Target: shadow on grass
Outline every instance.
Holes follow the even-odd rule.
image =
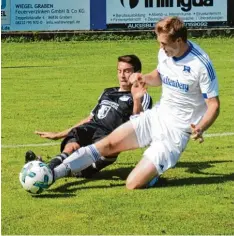
[[[159,183],[158,183],[157,187],[163,187],[178,186],[182,186],[207,184],[215,184],[224,183],[230,181],[234,181],[234,174],[226,174],[228,175],[224,175],[205,177],[192,177],[186,178],[174,179],[168,180],[164,178],[160,179]]]
[[[186,168],[186,172],[199,174],[208,175],[216,175],[220,176],[220,174],[216,173],[206,173],[202,171],[209,168],[212,168],[216,166],[214,165],[225,163],[230,163],[234,162],[234,161],[226,160],[222,160],[224,161],[216,161],[198,162],[181,162],[177,163],[176,167],[179,168]]]
[[[125,167],[127,168],[122,168],[111,170],[104,170],[99,173],[95,174],[92,178],[82,179],[84,178],[77,178],[77,181],[64,184],[63,186],[58,187],[54,189],[49,190],[47,191],[54,192],[64,192],[69,193],[74,192],[78,190],[84,189],[88,189],[111,188],[125,185],[125,183],[115,183],[111,182],[112,183],[107,184],[92,186],[85,186],[83,185],[91,181],[104,180],[118,181],[119,182],[119,180],[126,180],[126,179],[130,172],[133,168],[131,167]],[[69,181],[69,178],[66,179]]]
[[[124,186],[126,183],[119,183],[120,179],[122,181],[126,180],[127,177],[133,168],[134,167],[123,167],[118,169],[108,170],[104,170],[98,173],[89,179],[77,178],[77,181],[70,182],[56,188],[47,190],[48,194],[39,195],[35,195],[35,197],[42,198],[72,197],[77,195],[72,193],[78,190],[87,189],[94,189],[111,188],[115,187]],[[201,175],[207,175],[203,177],[196,176],[185,178],[172,179],[168,179],[161,177],[155,187],[163,187],[180,186],[189,185],[212,184],[216,184],[223,183],[229,181],[234,181],[234,174],[228,174],[206,173],[201,172],[206,169],[214,167],[218,164],[234,162],[234,161],[209,161],[207,162],[179,162],[176,167],[179,168],[185,168],[185,171],[194,174]],[[97,181],[99,180],[111,180],[110,184],[104,183],[103,185],[87,186],[83,185],[91,181]],[[70,177],[65,180],[69,181]],[[64,193],[62,194],[56,194],[58,193]]]
[[[54,194],[48,193],[44,193],[42,194],[36,195],[32,195],[33,198],[66,198],[75,197],[76,195],[77,194],[65,193]]]
[[[168,180],[164,178],[160,178],[160,180],[157,186],[165,187],[174,186],[194,185],[209,184],[217,184],[226,182],[230,181],[234,181],[234,173],[228,174],[224,174],[214,173],[208,172],[210,173],[202,172],[206,169],[215,167],[217,164],[228,163],[233,163],[234,161],[226,160],[228,161],[218,161],[198,162],[180,162],[175,166],[178,168],[186,168],[185,172],[188,172],[193,174],[202,175],[206,175],[203,177],[198,177],[198,176],[186,178],[172,179]]]

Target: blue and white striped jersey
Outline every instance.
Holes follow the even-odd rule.
[[[163,119],[186,131],[190,131],[190,124],[197,124],[204,114],[207,108],[205,101],[205,99],[218,96],[218,83],[215,71],[211,62],[208,56],[199,46],[192,42],[188,41],[189,47],[188,51],[182,56],[178,58],[168,57],[165,53],[163,49],[159,49],[158,60],[158,64],[157,69],[160,74],[162,82],[162,95],[160,101],[160,113],[164,115]]]

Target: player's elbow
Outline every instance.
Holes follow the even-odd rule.
[[[218,97],[215,97],[208,100],[208,108],[213,115],[213,116],[217,118],[220,112],[220,101]]]
[[[218,117],[220,113],[220,105],[216,110],[216,117]]]
[[[220,113],[220,101],[218,100],[217,99],[215,103],[213,103],[213,108],[214,112],[216,115],[216,117],[218,117]]]

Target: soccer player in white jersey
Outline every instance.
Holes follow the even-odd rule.
[[[160,47],[158,58],[158,67],[149,74],[134,73],[130,78],[132,84],[137,87],[139,83],[151,86],[162,86],[162,95],[160,101],[152,109],[133,117],[130,121],[120,126],[109,135],[100,141],[92,145],[80,149],[67,158],[61,165],[54,169],[54,180],[79,171],[90,165],[93,161],[97,161],[103,156],[111,156],[111,154],[143,147],[148,146],[143,155],[143,157],[127,178],[126,185],[127,189],[133,189],[142,188],[162,174],[171,167],[175,166],[185,148],[190,138],[203,142],[202,133],[211,126],[218,116],[219,112],[220,104],[218,96],[218,83],[214,69],[208,55],[197,45],[187,40],[187,29],[183,22],[177,17],[167,17],[156,24],[155,30]]]

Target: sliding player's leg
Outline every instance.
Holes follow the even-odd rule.
[[[102,155],[108,158],[114,154],[119,153],[123,151],[130,150],[149,145],[152,140],[152,123],[154,123],[153,114],[151,110],[147,110],[146,112],[142,113],[138,116],[134,116],[134,118],[120,126],[109,135],[98,142],[94,144],[87,146],[76,151],[67,158],[64,161],[61,165],[54,169],[55,179],[61,178],[70,175],[70,173],[75,173],[81,171],[89,166],[94,162],[96,162],[101,159]]]
[[[110,165],[111,165],[115,163],[117,159],[117,155],[114,155],[114,156],[106,158],[105,157],[101,157],[97,162],[93,162],[92,165],[91,165],[85,169],[79,172],[75,173],[72,174],[73,177],[81,178],[85,178],[89,179],[91,178],[98,173],[103,169]]]
[[[167,147],[165,147],[164,143],[160,141],[155,141],[151,143],[150,147],[146,149],[141,160],[133,170],[128,177],[126,183],[126,187],[129,189],[137,189],[147,187],[151,187],[150,185],[156,184],[155,183],[161,174],[169,168],[171,167],[170,152]]]
[[[135,131],[131,122],[127,122],[119,127],[115,130],[109,135],[98,142],[94,144],[80,149],[76,151],[64,160],[62,164],[54,169],[55,179],[70,175],[70,173],[76,173],[83,170],[89,166],[94,162],[96,162],[101,159],[102,156],[105,156],[107,158],[111,158],[112,155],[126,150],[135,149],[139,147],[138,141],[136,136]]]
[[[154,165],[150,160],[146,159],[142,159],[136,166],[129,175],[126,181],[126,185],[127,189],[137,189],[146,187],[151,180],[156,177],[157,179],[158,177],[158,173]]]
[[[70,135],[71,136],[68,136],[62,141],[61,146],[61,153],[58,154],[51,159],[47,164],[52,171],[56,166],[57,166],[61,164],[68,156],[76,150],[80,148],[80,145],[75,137]],[[44,159],[43,161],[41,156],[37,156],[33,151],[30,150],[26,152],[25,157],[25,163],[30,162],[28,161],[38,160],[44,162],[46,161]]]
[[[170,129],[161,122],[157,127],[158,132],[153,135],[153,140],[150,145],[146,150],[143,155],[142,159],[133,170],[130,174],[127,179],[126,186],[129,189],[135,189],[147,187],[152,187],[149,185],[154,185],[158,178],[162,174],[169,169],[175,166],[179,159],[182,153],[185,149],[189,139],[189,135],[177,129]]]
[[[81,146],[85,146],[88,144],[92,143],[92,138],[95,132],[96,128],[95,128],[87,123],[83,125],[76,127],[72,129],[61,143],[60,149],[61,153],[55,156],[48,164],[52,171],[56,167],[60,165],[65,159],[75,151],[79,149]]]
[[[58,166],[71,154],[76,150],[80,148],[80,146],[78,142],[77,142],[75,138],[70,138],[72,139],[66,139],[61,143],[65,144],[64,145],[63,151],[59,154],[52,158],[48,164],[48,165],[51,170],[55,170],[53,169]],[[66,144],[64,141],[66,140]]]

